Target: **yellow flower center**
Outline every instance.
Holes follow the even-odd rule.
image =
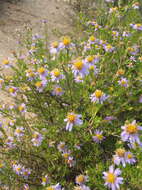
[[[62,92],[62,88],[58,87],[55,89],[57,93],[61,93]]]
[[[42,182],[46,182],[46,178],[44,176],[42,179]]]
[[[42,67],[38,69],[38,73],[43,74],[44,74],[45,70],[45,69],[46,68]]]
[[[71,43],[71,39],[68,37],[64,37],[63,39],[63,43],[66,47],[67,46]]]
[[[126,132],[128,132],[130,134],[134,134],[138,132],[138,128],[136,124],[128,124],[126,127]]]
[[[142,25],[140,24],[136,24],[137,27],[141,27]]]
[[[101,134],[96,134],[96,137],[100,140],[102,140],[103,139],[103,135]]]
[[[68,114],[67,118],[69,121],[69,122],[73,123],[76,119],[76,115],[74,114]]]
[[[35,86],[39,88],[40,87],[42,87],[42,82],[39,81],[35,83]]]
[[[13,93],[17,90],[11,87],[10,89],[9,87],[9,92],[12,93]]]
[[[124,80],[121,80],[121,84],[124,85],[128,82]]]
[[[104,93],[100,90],[97,90],[95,91],[95,95],[97,98],[101,98],[103,94]]]
[[[116,154],[120,157],[124,157],[125,153],[125,150],[120,148],[116,150]]]
[[[16,133],[20,134],[21,133],[21,129],[16,129]]]
[[[108,183],[115,183],[116,179],[116,178],[115,174],[111,173],[108,173],[106,180]]]
[[[55,77],[59,77],[60,75],[60,71],[58,69],[54,69],[53,72],[53,73]]]
[[[10,60],[7,59],[3,60],[3,64],[6,65],[10,64],[9,63],[9,61]]]
[[[133,155],[129,153],[127,156],[128,159],[132,159],[133,157]]]
[[[92,36],[88,39],[93,42],[97,39],[93,36]]]
[[[78,61],[74,63],[75,68],[78,70],[82,70],[84,63],[82,61]]]
[[[46,190],[54,190],[54,188],[50,186],[51,187],[47,187]]]
[[[21,106],[18,107],[19,111],[24,111],[25,107],[21,105]]]
[[[86,180],[85,179],[83,175],[78,175],[80,176],[77,176],[76,180],[78,183],[82,183]]]
[[[89,56],[88,58],[87,56],[87,61],[90,62],[92,62],[94,60],[94,56]]]
[[[56,41],[52,43],[52,47],[54,48],[57,48],[59,45],[60,44]]]
[[[109,44],[106,46],[108,50],[109,50],[113,47]]]
[[[66,160],[69,156],[69,153],[64,153],[63,156]]]
[[[96,68],[92,65],[88,68],[92,71],[96,70],[94,69]]]

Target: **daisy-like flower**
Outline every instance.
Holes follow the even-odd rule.
[[[139,103],[142,103],[142,94],[139,98]]]
[[[141,32],[142,28],[142,24],[138,23],[136,24],[130,24],[131,27],[136,30],[140,30]]]
[[[73,47],[73,45],[75,44],[71,43],[71,38],[68,36],[64,36],[66,37],[63,37],[62,41],[59,45],[60,48],[62,49],[66,48],[67,49],[71,47]]]
[[[25,113],[26,111],[26,106],[23,102],[22,104],[18,106],[18,110],[22,113]]]
[[[73,190],[90,190],[90,188],[89,187],[85,185],[80,185],[82,186],[75,186]]]
[[[68,131],[72,131],[72,127],[75,125],[78,125],[76,126],[81,125],[83,124],[83,122],[80,118],[83,116],[81,115],[76,114],[72,112],[68,114],[66,119],[63,121],[67,122],[66,129]]]
[[[80,185],[80,186],[84,184],[88,181],[88,176],[82,175],[83,174],[76,176],[76,179],[75,180],[76,184]]]
[[[34,146],[38,146],[37,147],[41,145],[43,138],[43,137],[40,133],[36,132],[34,132],[32,140],[31,140]]]
[[[64,78],[64,77],[63,73],[62,75],[59,69],[56,68],[52,70],[51,73],[51,80],[54,81],[59,82],[59,80]]]
[[[77,76],[76,76],[74,80],[75,80],[76,83],[82,83],[83,81],[83,77],[79,75]]]
[[[70,168],[74,166],[76,162],[72,156],[69,156],[67,160],[66,158],[66,163],[68,164]]]
[[[65,146],[65,142],[60,142],[57,146],[57,147],[60,152],[65,152],[67,149],[66,144]]]
[[[14,135],[19,138],[20,136],[21,138],[24,134],[24,128],[22,127],[17,127],[15,130]]]
[[[14,140],[15,139],[11,136],[7,136],[9,137],[6,139],[5,144],[10,148],[11,148],[15,147]]]
[[[7,68],[11,67],[11,64],[9,60],[8,59],[4,59],[2,62],[2,64],[3,64],[5,68]]]
[[[130,152],[126,152],[125,158],[127,163],[132,164],[133,164],[137,161],[136,160],[133,154],[129,151]]]
[[[107,172],[103,172],[103,176],[104,174],[103,178],[105,181],[105,186],[106,186],[111,189],[114,190],[120,189],[119,188],[119,187],[123,182],[123,178],[118,176],[122,175],[121,174],[121,170],[117,168],[118,169],[114,169],[114,166],[110,166],[109,169],[109,171]]]
[[[124,31],[122,35],[124,37],[130,37],[131,35],[131,33],[127,31]]]
[[[52,54],[56,54],[60,51],[60,47],[58,42],[57,41],[53,41],[55,42],[51,43],[50,48],[50,53]]]
[[[62,190],[61,186],[58,182],[58,184],[47,187],[46,190]]]
[[[135,9],[139,9],[140,5],[139,2],[136,2],[131,6]]]
[[[119,32],[117,31],[112,31],[112,36],[115,38],[119,36]]]
[[[88,41],[90,45],[98,43],[98,39],[94,36],[90,36]]]
[[[30,188],[28,184],[25,184],[24,186],[24,190],[30,190]]]
[[[49,72],[45,69],[47,68],[41,67],[39,68],[38,68],[37,72],[39,75],[41,80],[43,80],[47,77],[48,73]]]
[[[0,87],[1,89],[4,83],[4,81],[1,77],[0,80]]]
[[[132,123],[126,123],[125,125],[121,127],[123,130],[122,134],[121,132],[121,137],[122,141],[129,141],[131,143],[136,143],[140,144],[139,133],[140,130],[142,130],[142,127],[137,124],[135,119]]]
[[[52,92],[53,95],[60,96],[64,94],[64,93],[63,89],[59,86],[57,86],[59,85],[55,86],[53,91]]]
[[[115,155],[113,156],[113,160],[114,164],[119,165],[121,162],[124,168],[126,166],[125,153],[126,153],[125,149],[121,148],[119,148],[115,151]]]
[[[97,75],[99,73],[99,69],[94,65],[90,65],[89,67],[89,71],[94,73],[94,75]]]
[[[43,80],[41,81],[37,81],[35,84],[36,88],[38,92],[42,92],[46,86],[47,82],[47,80]]]
[[[27,71],[26,69],[26,75],[29,81],[32,81],[34,78],[35,80],[36,74],[32,69],[28,69]]]
[[[87,64],[82,60],[79,59],[75,61],[72,66],[72,71],[75,77],[78,76],[78,75],[83,77],[89,73]]]
[[[139,52],[139,47],[135,45],[136,46],[130,47],[128,47],[127,50],[131,55],[137,55]]]
[[[96,130],[94,136],[92,137],[94,142],[99,143],[101,143],[104,139],[105,137],[103,135],[103,131]]]
[[[118,81],[119,85],[120,85],[124,87],[128,87],[129,85],[128,84],[128,80],[126,78],[122,78]]]
[[[107,52],[113,52],[115,48],[111,45],[110,44],[106,44],[105,46],[104,44],[104,50]]]
[[[23,166],[19,164],[13,164],[13,169],[14,171],[17,175],[21,175],[22,169]]]
[[[8,91],[10,94],[10,95],[15,97],[16,95],[17,97],[17,93],[18,89],[16,87],[12,86],[10,87],[8,87]]]
[[[44,175],[46,176],[42,177],[42,183],[40,183],[44,186],[45,186],[50,183],[50,181],[48,175]]]
[[[102,91],[97,89],[94,93],[90,96],[91,102],[100,103],[102,104],[108,97],[105,93],[104,95],[104,91],[103,93]]]
[[[28,178],[31,173],[31,170],[23,167],[21,173],[21,174],[25,179],[29,179]]]
[[[94,64],[99,62],[100,60],[100,55],[98,54],[96,55],[89,56],[85,59],[85,63],[89,65],[94,65]]]

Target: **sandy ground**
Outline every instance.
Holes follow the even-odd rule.
[[[48,28],[50,40],[52,40],[55,36],[52,32],[56,30],[62,34],[65,34],[71,31],[72,25],[71,27],[72,23],[73,12],[70,7],[61,0],[17,0],[19,2],[15,3],[14,2],[15,0],[0,0],[0,60],[4,58],[5,56],[9,56],[11,51],[15,50],[17,39],[17,31],[22,31],[24,26],[24,25],[28,25],[32,26],[33,30],[35,33],[40,31],[41,25],[41,20],[47,20],[48,22]]]
[[[51,41],[55,38],[57,38],[56,34],[55,36],[55,31],[60,34],[65,35],[70,33],[72,29],[72,18],[74,14],[70,7],[61,0],[59,1],[55,0],[0,0],[0,67],[2,66],[1,62],[4,58],[12,56],[11,52],[15,50],[18,46],[17,43],[19,30],[21,34],[22,33],[25,25],[29,25],[32,26],[34,34],[35,33],[40,33],[41,29],[41,20],[47,20],[48,27],[49,39]],[[4,93],[5,92],[0,91],[0,105],[3,101],[6,104],[13,101]],[[9,75],[9,71],[6,71],[5,75]],[[13,2],[17,1],[17,3]]]

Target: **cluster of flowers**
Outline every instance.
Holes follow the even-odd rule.
[[[12,167],[14,172],[18,175],[23,177],[23,178],[27,179],[31,173],[31,169],[28,169],[21,165],[22,164],[12,163]]]

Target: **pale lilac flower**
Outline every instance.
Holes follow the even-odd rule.
[[[67,146],[66,148],[65,142],[60,142],[57,146],[57,147],[60,152],[64,152],[67,151]]]
[[[29,81],[30,81],[34,80],[36,76],[36,72],[31,69],[27,69],[29,70],[26,70],[26,75]]]
[[[130,37],[131,35],[131,33],[127,31],[124,31],[122,35],[124,37]]]
[[[97,143],[101,143],[104,139],[105,137],[103,135],[103,131],[96,130],[92,138],[93,138],[93,141]]]
[[[127,79],[122,77],[118,82],[119,84],[120,85],[124,87],[128,87],[129,85],[128,84],[128,80]]]
[[[66,122],[67,122],[66,129],[68,131],[72,131],[72,127],[75,125],[78,125],[76,126],[84,124],[83,123],[83,122],[80,118],[83,116],[81,115],[76,114],[72,112],[68,114],[66,119],[63,120]]]
[[[80,185],[80,186],[84,184],[88,181],[88,176],[86,176],[81,174],[77,176],[76,176],[75,180],[76,184]]]
[[[49,179],[48,175],[44,175],[46,176],[42,177],[42,183],[40,183],[44,186],[45,186],[50,183],[50,179]]]
[[[34,132],[32,140],[31,140],[34,146],[38,146],[37,147],[41,145],[43,138],[43,137],[40,133],[36,132]]]
[[[138,23],[139,24],[130,24],[131,27],[136,30],[140,30],[141,32],[142,28],[142,24]]]
[[[112,3],[116,0],[104,0],[108,3]]]
[[[130,152],[126,152],[125,159],[126,157],[126,162],[130,164],[134,164],[136,161],[136,160],[133,154],[129,151]]]
[[[1,77],[0,79],[0,88],[2,88],[4,83],[4,81]]]
[[[10,68],[11,67],[11,63],[9,59],[5,59],[2,61],[2,65],[3,64],[5,68]]]
[[[60,41],[59,48],[64,49],[68,49],[74,47],[74,45],[71,41],[71,38],[67,36],[63,37],[62,42],[61,43]]]
[[[10,95],[15,97],[16,95],[17,97],[17,93],[18,89],[16,87],[12,86],[10,86],[9,88],[8,86],[8,91],[10,94]]]
[[[121,170],[117,168],[118,169],[114,169],[114,166],[110,166],[109,169],[109,171],[107,172],[103,172],[103,176],[104,174],[103,178],[105,181],[105,187],[106,185],[109,189],[114,190],[116,190],[120,188],[120,186],[123,182],[123,178],[118,176],[122,175],[121,174]]]
[[[22,103],[22,104],[18,106],[18,110],[22,113],[25,113],[26,111],[26,107],[25,103]]]
[[[88,69],[88,65],[82,60],[77,60],[73,63],[72,67],[72,71],[75,77],[79,76],[78,75],[83,77],[89,73]]]
[[[124,168],[126,165],[126,161],[125,156],[126,152],[125,149],[120,148],[115,151],[115,155],[113,156],[113,160],[114,164],[118,165],[122,164]]]
[[[24,185],[24,190],[30,190],[29,185],[27,184]]]
[[[90,45],[98,43],[98,39],[94,36],[90,36],[88,42],[89,42],[89,46]]]
[[[58,85],[57,84],[54,88],[54,90],[52,92],[53,95],[60,96],[64,94],[64,92],[62,88]]]
[[[46,190],[52,190],[50,189],[55,190],[62,190],[61,186],[58,182],[58,184],[47,187]]]
[[[47,84],[47,80],[41,80],[43,81],[39,81],[35,83],[36,88],[38,92],[43,92],[43,91]]]
[[[139,133],[140,130],[142,130],[142,127],[137,124],[135,119],[132,123],[125,124],[125,125],[121,127],[123,130],[122,134],[121,132],[121,137],[122,141],[125,141],[123,142],[127,141],[131,143],[136,143],[140,144]]]
[[[115,38],[119,36],[119,32],[117,31],[112,31],[112,36]]]
[[[58,42],[56,41],[52,43],[51,42],[50,49],[50,53],[54,55],[56,54],[60,51],[60,47]]]
[[[106,44],[105,46],[104,44],[104,50],[107,52],[113,52],[115,48],[111,45],[110,44]]]
[[[64,79],[64,75],[62,74],[61,73],[59,69],[56,68],[52,70],[51,73],[51,80],[57,82],[59,82],[59,80]]]
[[[69,166],[69,167],[73,167],[74,166],[76,162],[72,156],[69,156],[67,160],[66,161]]]
[[[21,175],[22,170],[23,166],[19,164],[13,164],[13,168],[14,172],[18,175]]]
[[[82,186],[75,186],[73,190],[90,190],[90,188],[89,187],[85,185],[80,185]]]
[[[140,7],[140,6],[139,2],[136,2],[131,6],[135,9],[139,9]]]
[[[77,76],[76,76],[74,80],[75,80],[76,83],[82,83],[83,81],[83,77],[79,75]]]
[[[6,140],[5,144],[10,148],[14,148],[15,146],[14,142],[14,138],[12,136],[8,136],[8,138]]]
[[[45,80],[48,74],[48,72],[46,68],[42,67],[40,67],[37,71],[38,75],[39,75],[41,80]]]
[[[103,94],[105,93],[100,90],[97,90],[90,96],[91,102],[97,103],[101,103],[101,104],[109,97],[105,94]]]
[[[142,94],[139,98],[139,103],[142,103]]]
[[[29,179],[28,178],[31,173],[31,170],[24,167],[23,166],[21,173],[21,174],[25,179]]]
[[[15,130],[14,135],[19,138],[20,136],[21,138],[24,134],[24,128],[22,127],[17,127]]]

